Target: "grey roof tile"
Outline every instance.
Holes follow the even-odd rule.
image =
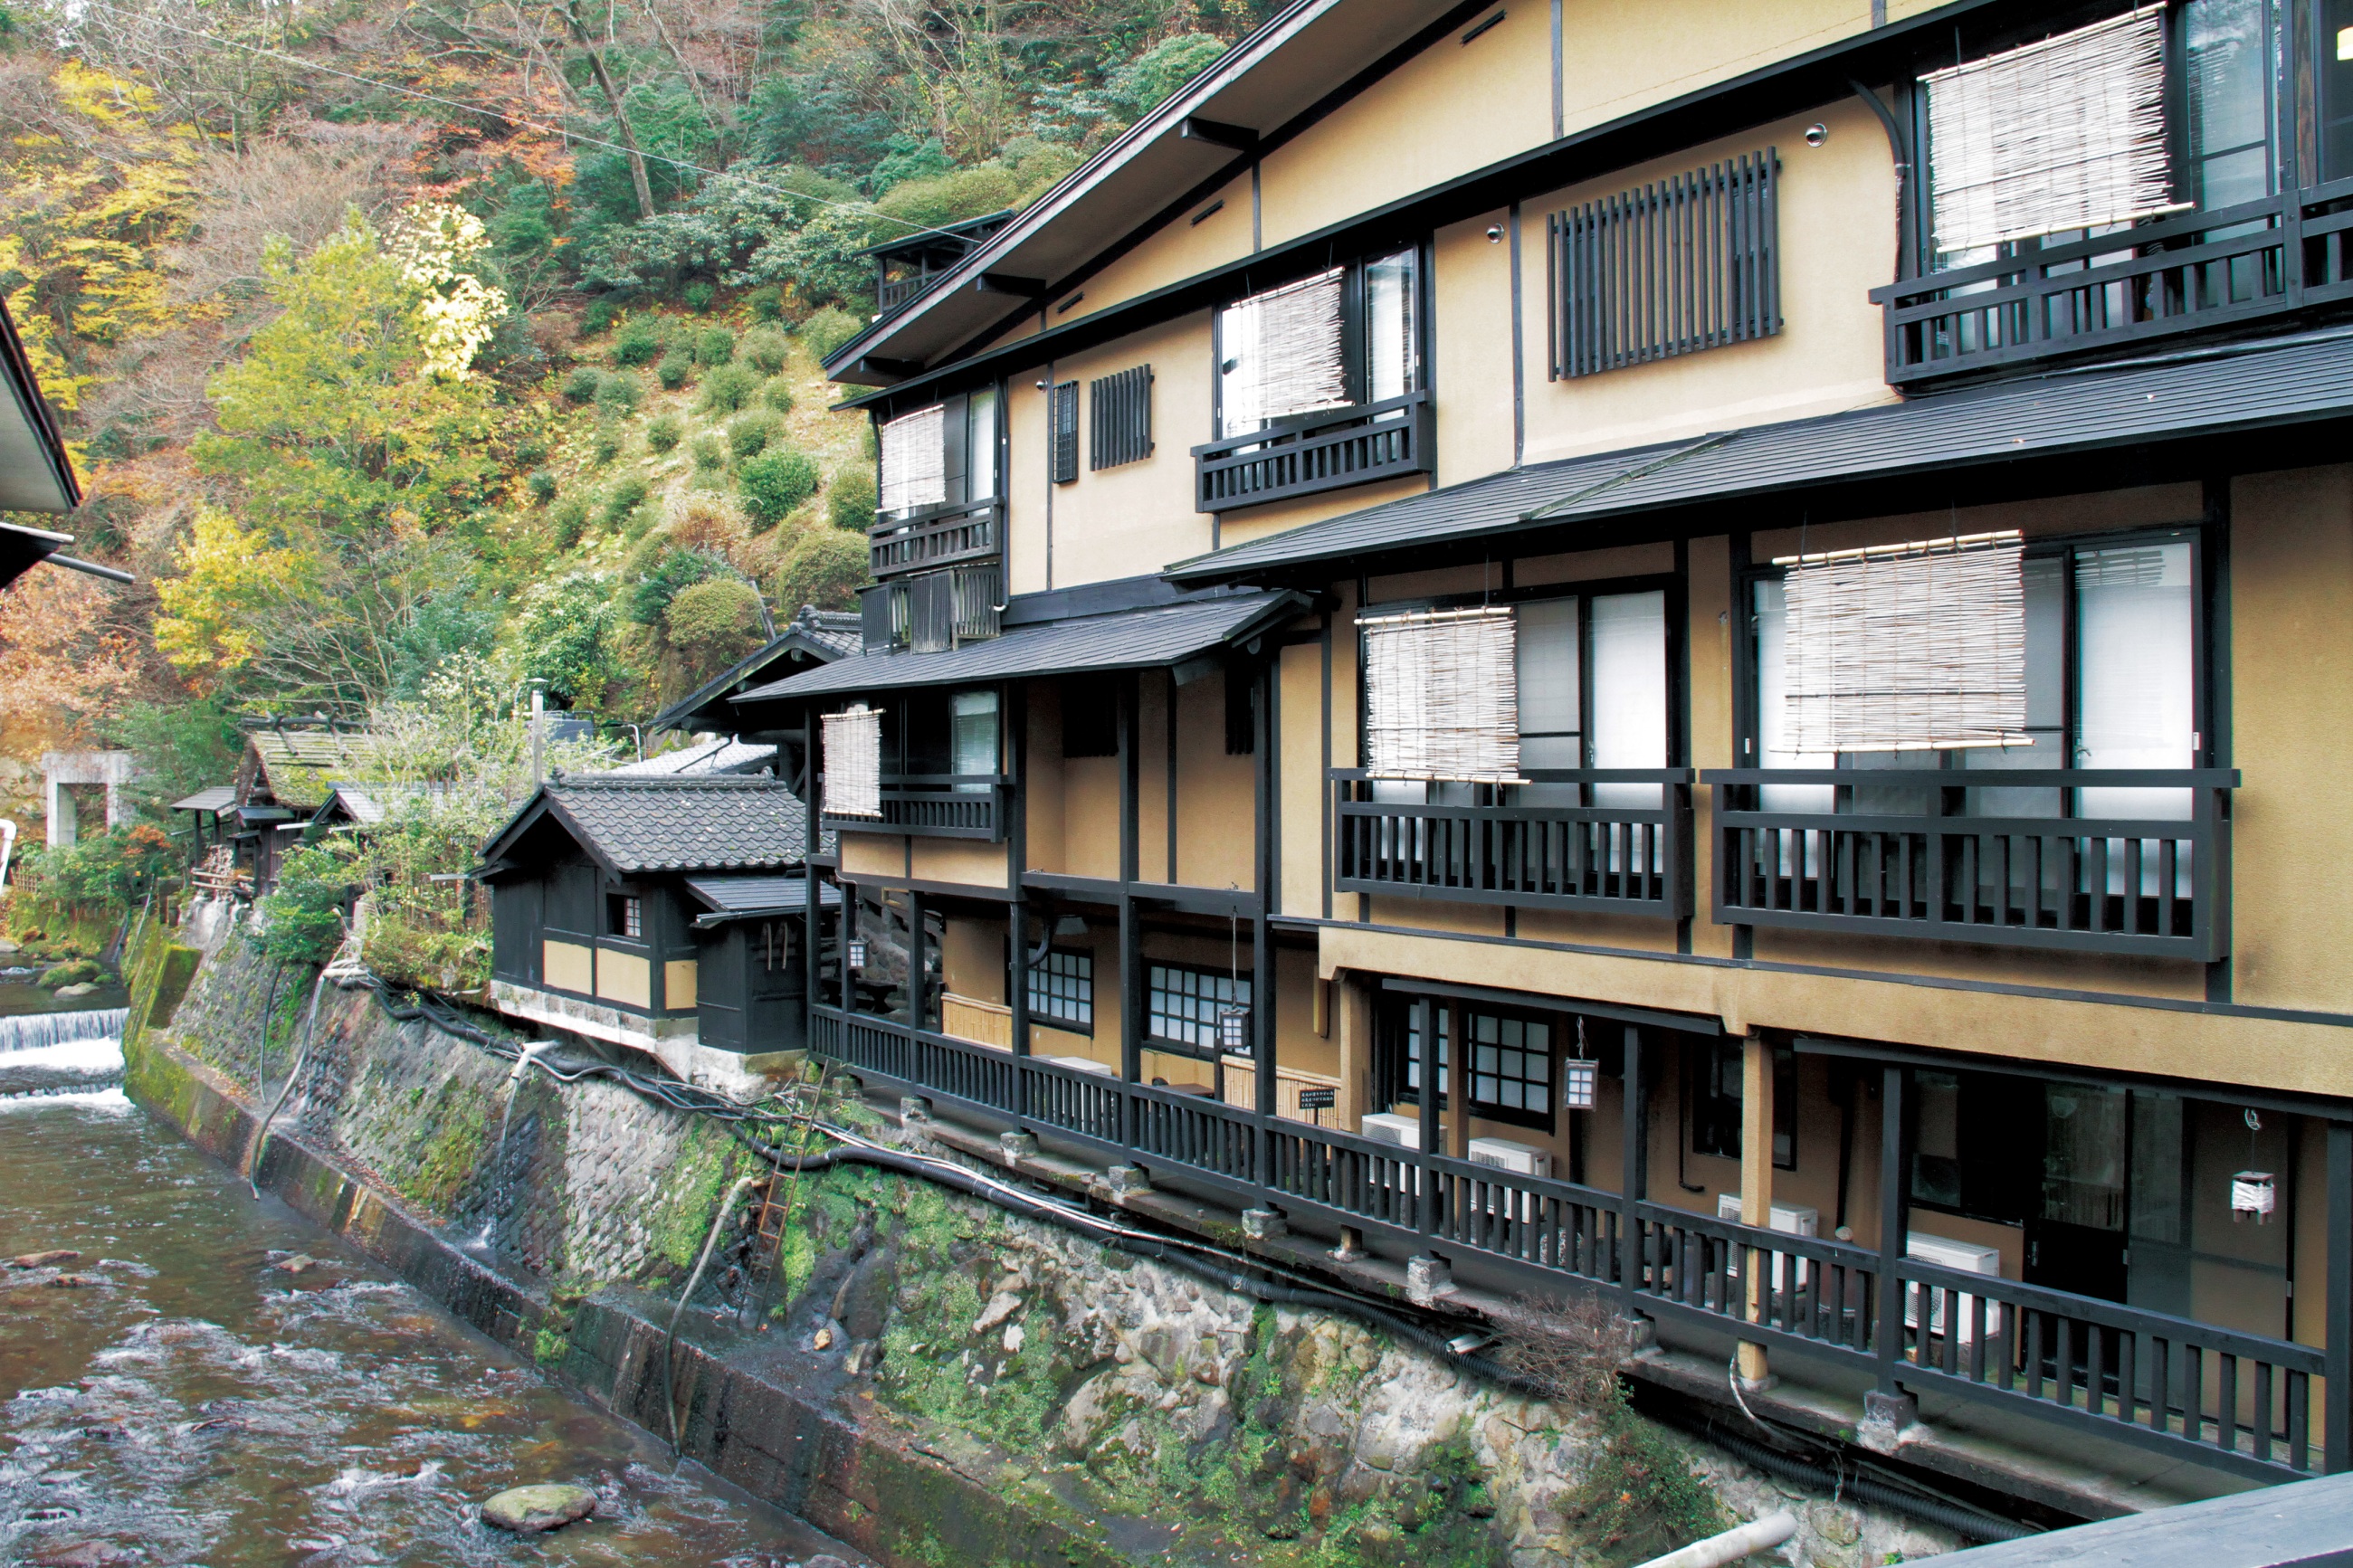
[[[801,863],[807,852],[807,816],[802,803],[786,785],[773,779],[732,777],[640,779],[595,775],[551,779],[542,790],[552,809],[608,862],[622,872],[776,868]]]

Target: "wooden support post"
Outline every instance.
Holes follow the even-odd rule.
[[[1438,1003],[1427,995],[1416,998],[1412,1005],[1419,1038],[1419,1079],[1418,1088],[1419,1148],[1425,1156],[1440,1152],[1441,1129],[1440,1100],[1446,1084],[1438,1034]],[[1426,1237],[1435,1233],[1435,1184],[1427,1169],[1418,1172],[1414,1185],[1417,1229]]]
[[[907,974],[908,1019],[912,1027],[921,1030],[930,1027],[927,1001],[927,937],[924,916],[924,896],[911,889],[906,895],[909,934],[906,949]]]
[[[2353,1124],[2331,1121],[2327,1126],[2326,1378],[2324,1435],[2324,1468],[2331,1474],[2353,1469]]]
[[[1004,738],[1002,745],[1003,771],[1012,778],[1008,822],[1008,1003],[1011,1052],[1018,1058],[1031,1054],[1026,891],[1024,882],[1027,855],[1026,834],[1027,686],[1011,682],[1000,701]]]
[[[1648,1088],[1641,1032],[1637,1026],[1627,1025],[1623,1036],[1623,1101],[1621,1111],[1620,1223],[1618,1252],[1619,1281],[1626,1296],[1626,1310],[1630,1317],[1644,1278],[1639,1205],[1645,1194],[1647,1175]]]
[[[1882,1102],[1882,1165],[1880,1180],[1880,1229],[1874,1346],[1879,1366],[1879,1394],[1892,1397],[1902,1394],[1897,1372],[1902,1363],[1905,1337],[1903,1291],[1896,1276],[1906,1241],[1908,1178],[1905,1157],[1905,1113],[1906,1069],[1894,1064],[1883,1068]]]
[[[1254,1111],[1262,1121],[1254,1142],[1257,1184],[1262,1190],[1271,1179],[1273,1134],[1271,1123],[1277,1110],[1277,982],[1271,921],[1276,892],[1273,827],[1275,739],[1271,724],[1272,662],[1256,672],[1257,691],[1252,711],[1254,805],[1253,882],[1259,910],[1253,923],[1253,973],[1249,1022],[1254,1069]]]
[[[818,750],[818,724],[813,710],[805,711],[803,725],[803,795],[805,810],[804,876],[804,976],[801,1041],[804,1048],[813,1048],[816,1039],[814,1008],[821,995],[822,900],[818,870],[816,862],[821,842],[819,825],[819,759]],[[841,959],[847,970],[845,945]]]
[[[1741,1222],[1748,1227],[1769,1228],[1773,1193],[1774,1080],[1771,1047],[1761,1035],[1750,1035],[1743,1045],[1742,1161]],[[1742,1258],[1746,1321],[1761,1321],[1770,1310],[1771,1260],[1756,1249],[1745,1249]],[[1766,1346],[1743,1340],[1737,1346],[1738,1376],[1751,1389],[1764,1386],[1770,1373]]]
[[[1145,1005],[1139,914],[1131,886],[1135,881],[1138,847],[1138,679],[1131,674],[1118,679],[1116,705],[1116,751],[1119,768],[1119,861],[1121,886],[1119,911],[1119,963],[1121,994],[1121,1077],[1128,1084],[1141,1082],[1143,1043],[1148,1011]]]

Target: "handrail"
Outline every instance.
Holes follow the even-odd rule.
[[[1435,412],[1426,389],[1395,397],[1294,416],[1250,432],[1194,447],[1196,510],[1217,513],[1435,469]]]
[[[2242,786],[2241,770],[2230,768],[2150,769],[1705,769],[1699,776],[1704,784],[1745,786],[1794,784],[1934,789],[2051,788],[2188,788],[2231,789]]]
[[[1932,272],[1872,288],[1867,296],[1874,303],[2008,278],[2041,268],[2129,254],[2183,237],[2278,216],[2285,205],[2299,199],[2294,192],[2221,208],[2198,211],[2102,235],[2036,247],[2015,255]],[[2242,237],[2275,245],[2282,237],[2278,230],[2252,232]],[[2078,282],[2096,280],[2097,268],[2065,275]]]
[[[1907,1256],[1897,1260],[1896,1274],[1902,1280],[1957,1293],[1980,1296],[2010,1305],[2069,1315],[2124,1331],[2147,1333],[2198,1343],[2203,1349],[2268,1361],[2276,1365],[2317,1375],[2326,1373],[2326,1350],[2094,1298],[2084,1297],[2010,1279],[1969,1273]]]
[[[1403,412],[1429,402],[1428,390],[1418,390],[1375,402],[1353,404],[1293,416],[1271,422],[1255,431],[1213,440],[1189,448],[1195,458],[1227,455],[1242,449],[1276,443],[1335,427],[1377,420],[1385,414]]]
[[[1690,768],[1622,769],[1563,769],[1521,768],[1517,782],[1537,783],[1650,784],[1692,784],[1698,776],[1697,771]],[[1358,769],[1327,769],[1328,778],[1338,782],[1425,783],[1483,782],[1414,778]]]

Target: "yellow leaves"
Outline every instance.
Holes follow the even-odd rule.
[[[174,667],[192,671],[227,672],[246,666],[260,649],[254,628],[268,607],[286,604],[299,595],[312,564],[301,551],[269,547],[265,530],[242,530],[229,515],[213,507],[199,507],[191,535],[176,552],[177,576],[157,581],[161,611],[153,626],[156,647]]]
[[[21,740],[53,746],[79,743],[81,722],[134,683],[138,660],[132,637],[121,620],[121,590],[82,574],[44,565],[26,574],[0,594],[0,731],[9,734],[12,751]]]
[[[63,103],[76,112],[102,124],[118,124],[129,116],[143,121],[154,113],[155,100],[151,89],[94,68],[77,59],[68,59],[51,79]]]
[[[417,292],[416,322],[428,375],[459,381],[469,376],[473,354],[495,335],[497,322],[507,308],[506,294],[460,268],[484,247],[484,225],[470,213],[446,204],[417,203],[405,211],[387,250],[400,263],[405,281]]]

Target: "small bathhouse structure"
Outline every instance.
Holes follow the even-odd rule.
[[[767,776],[651,777],[606,773],[552,777],[486,845],[480,876],[491,888],[493,939],[492,1005],[515,1019],[649,1054],[684,1078],[724,1084],[762,1068],[761,1058],[803,1047],[807,973],[806,871],[807,820],[803,802],[783,783]],[[822,910],[839,910],[838,889],[821,886]]]
[[[191,863],[227,845],[232,863],[220,868],[235,884],[258,898],[274,889],[282,856],[311,832],[314,820],[325,810],[337,821],[349,818],[349,806],[337,804],[338,792],[373,788],[379,800],[390,786],[363,784],[353,781],[380,780],[385,770],[385,741],[372,732],[343,729],[318,721],[277,721],[249,732],[234,780],[174,802],[172,810],[189,812]]]

